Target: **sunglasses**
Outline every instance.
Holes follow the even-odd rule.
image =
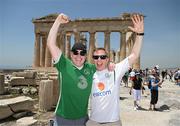
[[[94,60],[98,60],[99,58],[103,60],[107,58],[107,55],[94,55],[93,58]]]
[[[80,51],[76,50],[72,50],[72,51],[74,55],[78,55],[79,54],[81,56],[85,56],[86,54],[86,50],[82,50]]]

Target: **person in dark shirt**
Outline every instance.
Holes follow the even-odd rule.
[[[131,93],[133,93],[134,103],[134,110],[136,110],[140,108],[139,104],[137,103],[140,102],[141,98],[141,90],[143,95],[144,91],[143,93],[143,81],[140,76],[140,73],[135,73],[135,77],[132,81],[132,85],[130,89],[130,92],[129,92],[131,96]]]

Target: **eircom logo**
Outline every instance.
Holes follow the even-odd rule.
[[[105,86],[104,83],[100,82],[97,84],[99,90],[101,91],[104,90]]]
[[[98,92],[93,93],[94,98],[95,97],[99,96],[103,96],[110,95],[111,94],[111,90],[104,91],[105,87],[105,84],[101,82],[100,81],[97,85],[97,86],[99,90]]]

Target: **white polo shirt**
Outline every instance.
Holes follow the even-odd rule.
[[[91,106],[90,119],[94,121],[102,123],[105,122],[114,122],[119,120],[120,118],[119,112],[120,114],[119,105],[119,100],[120,88],[120,84],[121,80],[125,73],[126,72],[128,71],[129,67],[128,57],[121,62],[117,64],[116,63],[115,71],[111,71],[111,72],[106,69],[102,71],[96,71],[94,74],[93,79],[93,83],[91,93],[91,100],[90,98]]]

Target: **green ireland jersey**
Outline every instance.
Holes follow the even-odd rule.
[[[55,66],[57,69],[59,73],[60,87],[60,97],[57,104],[55,113],[57,115],[67,119],[78,119],[87,115],[88,101],[91,90],[92,85],[93,75],[95,71],[95,66],[91,64],[87,63],[86,62],[81,70],[80,70],[75,67],[69,59],[65,58],[63,54],[62,54],[60,59],[56,65],[55,63]]]

